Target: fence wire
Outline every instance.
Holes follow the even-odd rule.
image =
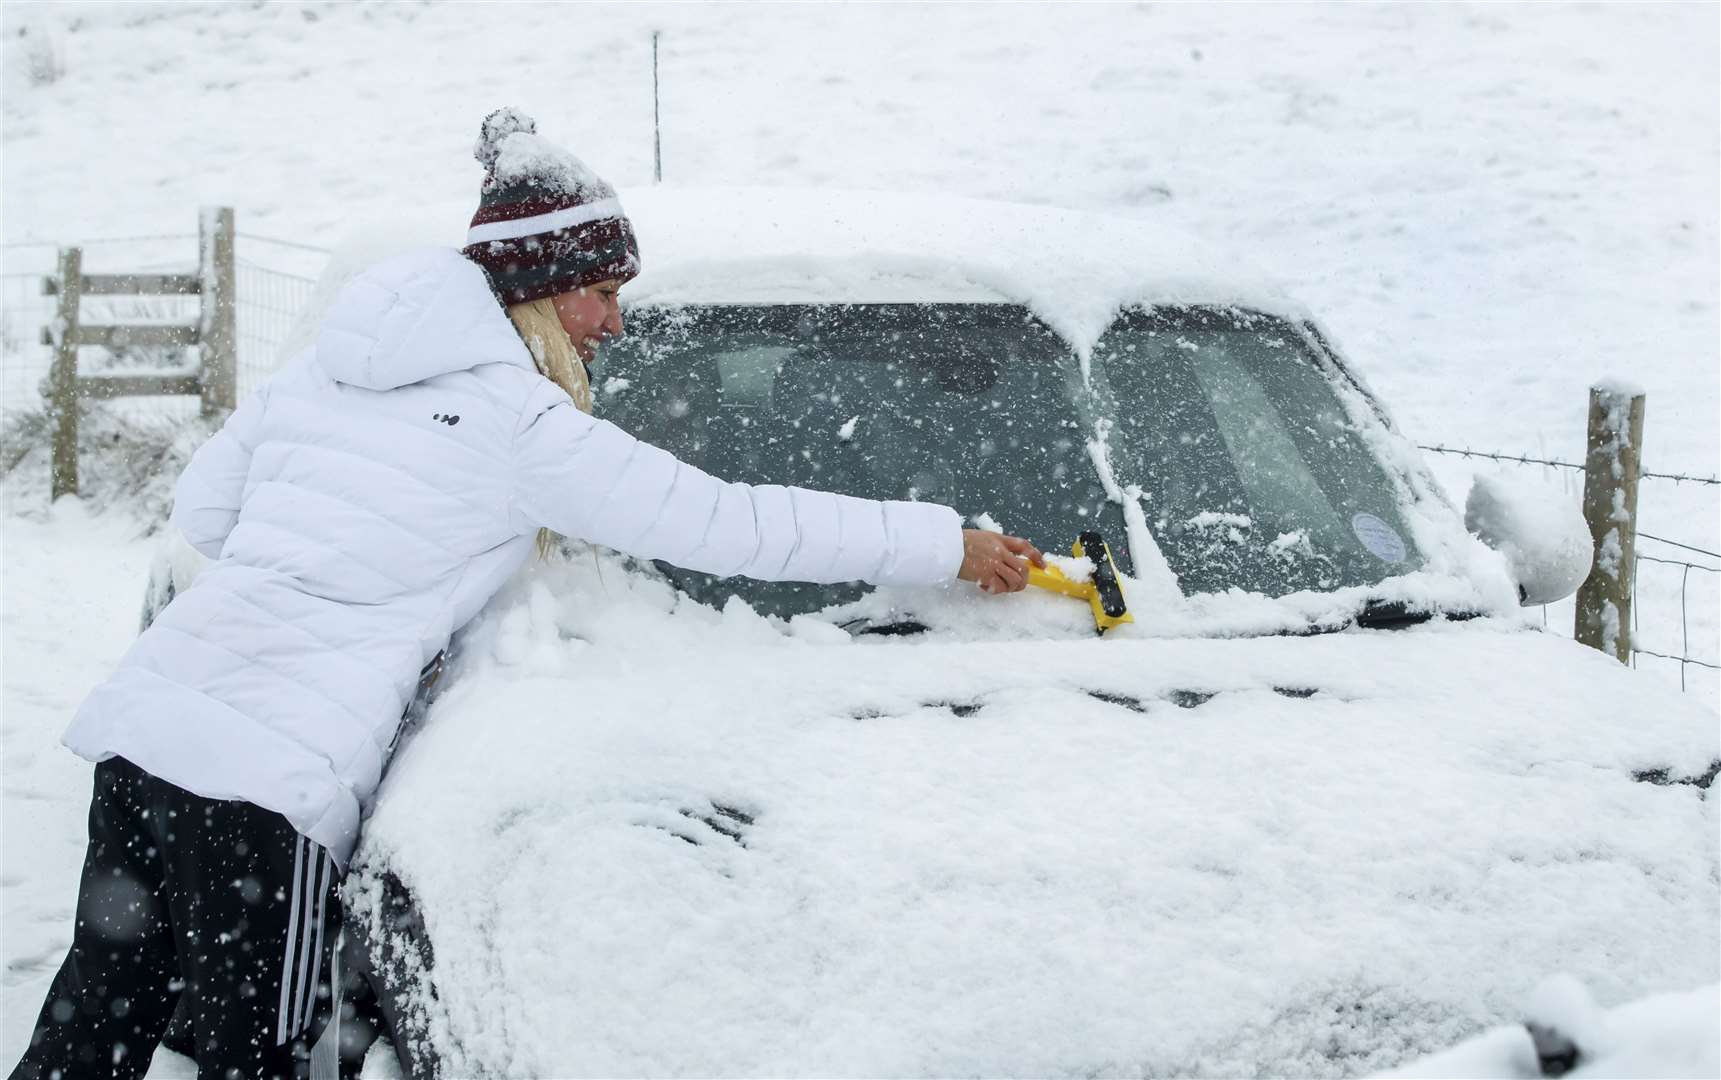
[[[1637,656],[1644,655],[1678,662],[1680,666],[1680,684],[1682,692],[1687,689],[1686,668],[1692,665],[1721,672],[1721,664],[1697,659],[1691,655],[1688,603],[1689,572],[1696,570],[1705,573],[1721,575],[1721,567],[1712,567],[1677,559],[1668,559],[1636,553],[1634,557],[1634,570],[1632,584],[1632,667],[1636,667]],[[1639,606],[1637,600],[1637,586],[1642,562],[1681,567],[1680,599],[1681,654],[1673,655],[1640,648],[1635,644],[1639,636]],[[1710,555],[1714,554],[1639,532],[1640,538],[1653,540]]]
[[[1431,446],[1418,444],[1418,448],[1430,452],[1449,454],[1468,458],[1472,457],[1517,464],[1534,464],[1584,472],[1585,465],[1554,459],[1548,459],[1486,451],[1478,451],[1466,448],[1462,449],[1437,445]],[[1688,482],[1700,485],[1715,486],[1721,485],[1721,478],[1669,473],[1656,472],[1639,468],[1639,478],[1670,480],[1676,483]]]
[[[323,249],[240,233],[240,251],[236,258],[237,392],[243,397],[278,365],[278,353],[314,287],[314,268],[303,266],[307,255],[327,255]],[[42,389],[52,365],[52,350],[40,342],[41,331],[57,316],[57,298],[43,294],[43,280],[57,272],[58,247],[50,244],[7,243],[0,275],[0,351],[6,358],[0,369],[0,412],[13,413],[42,407]],[[96,240],[84,244],[86,273],[129,272],[197,272],[199,238],[194,232]],[[90,297],[83,307],[90,323],[156,321],[149,313],[127,309],[121,313],[109,310],[125,306],[130,298]],[[108,360],[89,349],[79,363],[87,371],[100,370]],[[195,322],[196,298],[188,298],[189,321]],[[289,248],[296,257],[283,259],[275,248]],[[292,270],[281,269],[282,262],[295,264]]]
[[[278,366],[279,353],[314,286],[313,279],[270,269],[239,258],[236,262],[236,295],[238,342],[238,393],[242,398]]]

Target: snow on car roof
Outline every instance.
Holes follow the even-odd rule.
[[[1295,319],[1308,318],[1308,311],[1240,254],[1220,251],[1162,211],[1151,217],[1125,217],[1054,207],[936,195],[806,189],[653,187],[621,190],[620,197],[638,235],[644,271],[621,294],[630,303],[1017,302],[1025,305],[1079,349],[1090,345],[1122,306],[1137,304],[1236,305]],[[284,350],[287,356],[309,343],[316,322],[340,285],[370,264],[417,246],[462,244],[471,205],[444,204],[363,221],[337,248]]]
[[[1167,217],[1123,217],[1059,208],[937,195],[755,188],[651,189],[624,191],[622,197],[639,234],[644,270],[629,290],[631,302],[785,303],[789,302],[1008,301],[1024,303],[1079,347],[1092,341],[1121,306],[1139,303],[1234,304],[1299,318],[1307,313],[1240,256],[1221,253]]]

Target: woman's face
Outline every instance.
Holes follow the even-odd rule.
[[[589,365],[593,361],[597,345],[604,339],[620,336],[624,330],[617,297],[621,282],[612,279],[596,283],[557,295],[551,299],[562,327],[569,336],[581,360]]]

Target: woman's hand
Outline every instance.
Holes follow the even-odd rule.
[[[959,579],[977,583],[982,590],[991,593],[1020,591],[1027,584],[1028,559],[1036,566],[1044,567],[1044,557],[1032,544],[1023,539],[982,530],[963,529],[964,558],[957,575]]]

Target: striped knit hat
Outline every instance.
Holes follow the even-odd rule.
[[[484,269],[505,305],[551,296],[608,279],[626,281],[639,273],[639,254],[633,230],[612,188],[570,153],[538,136],[534,120],[517,110],[503,107],[485,118],[473,154],[487,169],[479,207],[472,220],[463,254]]]

